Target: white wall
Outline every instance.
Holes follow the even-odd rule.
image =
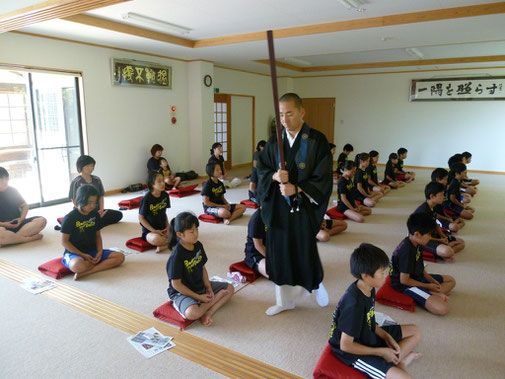
[[[254,144],[263,139],[268,141],[269,135],[270,122],[274,114],[272,93],[270,77],[263,75],[248,73],[216,67],[214,69],[215,82],[215,87],[220,89],[220,93],[226,94],[249,95],[255,96],[255,139]],[[232,134],[232,155],[236,150],[247,149],[250,156],[248,162],[252,162],[252,143],[247,144],[235,139]],[[231,161],[234,165],[238,163]]]
[[[455,153],[469,151],[474,155],[469,170],[505,171],[505,156],[502,152],[505,135],[505,101],[451,101],[429,102],[409,102],[410,80],[443,76],[484,76],[488,74],[495,76],[504,75],[505,69],[483,69],[462,71],[367,75],[294,79],[294,90],[302,97],[336,97],[335,124],[335,142],[340,150],[346,142],[353,144],[356,153],[373,149],[377,150],[381,153],[380,162],[387,160],[387,155],[401,147],[409,149],[406,165],[434,167],[439,166],[446,167],[449,156]]]
[[[176,171],[190,169],[188,147],[189,143],[188,114],[187,63],[178,61],[48,39],[9,33],[0,34],[0,62],[4,63],[82,71],[89,154],[95,158],[97,162],[95,173],[102,178],[106,190],[121,188],[129,184],[145,180],[147,160],[150,156],[150,147],[155,143],[159,143],[165,147],[164,155],[169,161],[172,169]],[[113,87],[111,77],[111,61],[112,57],[142,60],[173,66],[173,90]],[[177,123],[174,127],[170,122],[170,109],[174,104],[177,108]]]
[[[251,148],[252,150],[252,107],[253,103],[251,97],[233,96],[231,98],[231,124],[232,146],[232,165],[234,166],[246,163],[250,163],[252,160]]]

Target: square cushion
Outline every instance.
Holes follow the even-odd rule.
[[[436,255],[431,252],[426,250],[422,250],[421,252],[423,257],[423,260],[426,261],[432,262],[436,262]]]
[[[176,189],[173,189],[168,192],[170,196],[179,198],[192,195],[200,192],[199,190],[195,190],[198,184],[188,186],[184,187],[180,187]]]
[[[259,277],[261,276],[261,275],[252,269],[248,267],[245,261],[241,261],[231,264],[229,267],[229,272],[233,272],[236,271],[240,272],[243,276],[245,276],[248,281],[252,283],[253,282]]]
[[[56,258],[43,264],[38,267],[38,270],[42,273],[56,279],[59,279],[63,277],[72,273],[62,262],[62,258]]]
[[[404,181],[406,180],[405,175],[406,174],[397,174],[396,176],[396,180],[400,181]]]
[[[126,200],[123,200],[118,203],[118,206],[121,208],[130,209],[134,209],[139,207],[140,206],[140,202],[142,198],[142,196],[140,196],[138,197]]]
[[[344,214],[337,211],[337,207],[332,207],[334,208],[331,208],[326,211],[326,215],[332,219],[339,220],[343,220],[347,217]]]
[[[397,291],[391,287],[391,283],[390,276],[388,276],[383,286],[377,291],[376,296],[376,301],[384,305],[395,307],[400,309],[409,311],[414,313],[415,309],[415,301],[410,297],[404,294]]]
[[[142,252],[152,249],[156,248],[156,246],[152,245],[146,241],[144,241],[141,237],[137,237],[129,240],[126,242],[126,246],[132,249]]]
[[[196,320],[188,320],[182,317],[180,313],[172,306],[172,302],[170,301],[160,306],[155,310],[153,312],[154,317],[166,322],[173,324],[177,326],[182,330],[184,330],[191,324]]]
[[[224,220],[222,218],[212,215],[206,214],[202,214],[198,216],[198,219],[201,221],[211,223],[220,223]]]
[[[346,365],[337,358],[333,353],[329,344],[327,344],[314,370],[313,375],[314,379],[365,379],[368,377],[361,372],[351,367]]]
[[[57,217],[57,221],[61,226],[64,217],[59,217],[58,219]]]
[[[247,208],[256,209],[260,206],[259,205],[253,201],[248,199],[240,201],[240,204],[242,204],[246,206]]]

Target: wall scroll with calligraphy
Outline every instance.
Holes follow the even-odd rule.
[[[163,66],[155,63],[132,60],[120,59],[112,59],[112,77],[114,85],[123,86],[131,86],[148,87],[168,89],[172,89],[172,68],[169,66]]]
[[[505,77],[494,77],[488,76],[486,77],[452,78],[412,80],[410,95],[410,101],[469,100],[505,100]]]

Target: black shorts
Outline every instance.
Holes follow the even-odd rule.
[[[258,267],[259,264],[262,259],[266,258],[261,254],[255,250],[251,252],[246,252],[245,262],[247,266],[257,272],[259,272]]]
[[[363,205],[366,198],[366,196],[364,196],[360,193],[356,193],[355,192],[354,197],[355,202],[356,200],[362,203]]]
[[[342,202],[338,202],[337,207],[337,211],[343,214],[346,210],[351,209],[349,208]],[[355,204],[354,205],[355,207]]]
[[[250,178],[250,182],[257,183],[258,179],[257,173],[257,169],[255,168],[253,168]]]
[[[430,241],[425,245],[424,244],[423,249],[430,252],[435,255],[437,256],[437,252],[436,251],[437,247],[442,243],[434,241]]]
[[[387,372],[391,367],[395,366],[395,364],[391,362],[387,362],[384,358],[374,355],[354,355],[356,359],[351,363],[352,367],[364,373],[370,377],[374,378],[378,378],[385,379]],[[390,325],[382,327],[382,328],[393,337],[396,342],[399,342],[402,338],[402,333],[400,325]],[[376,347],[388,347],[384,340],[381,345]]]
[[[14,233],[16,233],[25,225],[37,218],[40,218],[37,216],[33,217],[32,217],[24,219],[20,224],[13,228],[7,228],[5,229]]]

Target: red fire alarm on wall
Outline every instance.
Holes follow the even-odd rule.
[[[171,108],[171,121],[173,125],[175,125],[177,121],[176,114],[176,108],[177,107],[173,106]]]

